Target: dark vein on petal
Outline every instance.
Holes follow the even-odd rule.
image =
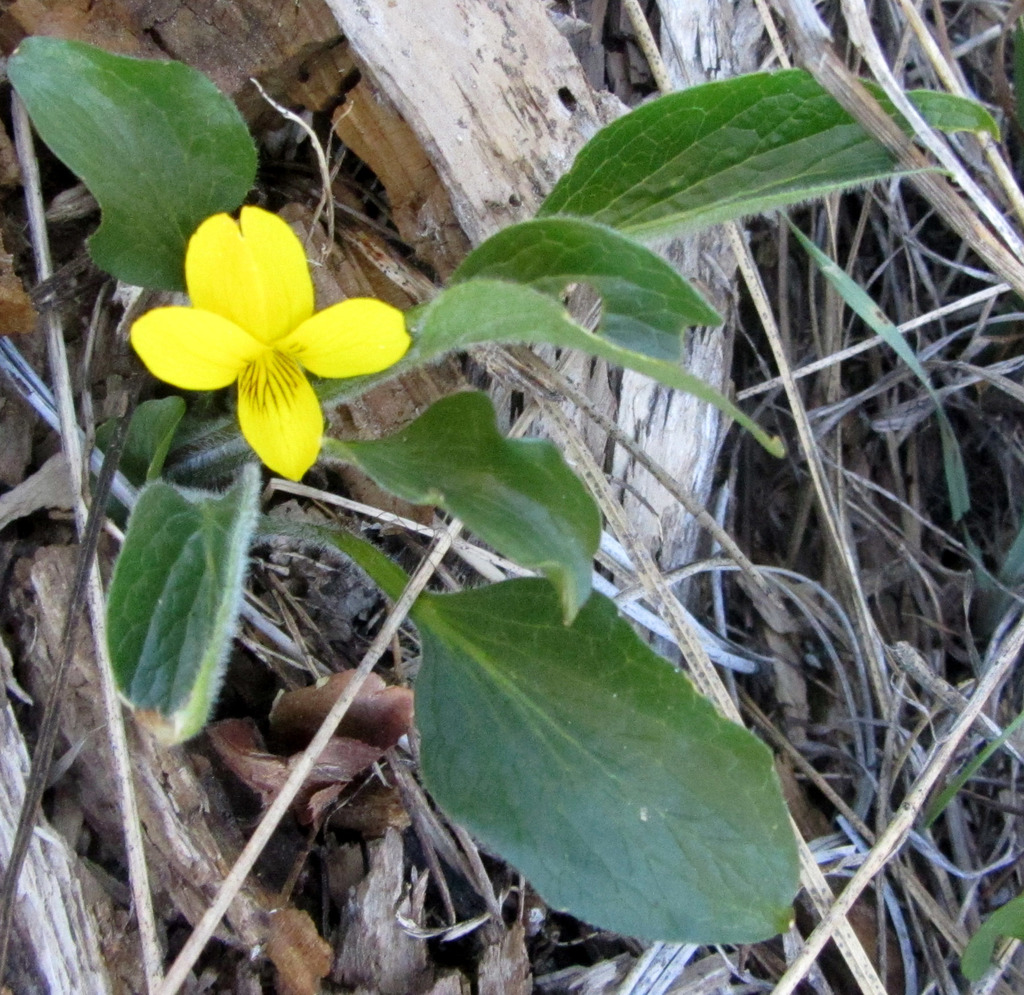
[[[289,407],[288,400],[294,397],[301,385],[303,374],[295,360],[276,351],[271,351],[250,365],[241,377],[239,386],[255,409],[264,415],[273,410],[280,413]]]

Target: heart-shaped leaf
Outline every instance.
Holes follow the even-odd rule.
[[[116,563],[108,598],[108,645],[118,689],[155,733],[168,742],[180,742],[202,729],[217,695],[240,606],[249,545],[256,524],[259,477],[256,467],[246,467],[233,488],[222,496],[187,494],[164,482],[152,482],[142,491],[129,520],[124,544]]]
[[[179,62],[161,62],[114,55],[83,43],[40,37],[25,38],[8,62],[8,74],[41,137],[59,158],[86,183],[103,210],[102,224],[88,244],[95,263],[125,282],[160,289],[184,289],[184,256],[187,242],[200,222],[211,215],[238,207],[255,181],[256,149],[236,106],[203,74]]]
[[[804,70],[789,70],[773,73],[752,74],[697,86],[653,100],[606,126],[584,148],[541,207],[541,215],[564,214],[586,217],[636,235],[651,236],[701,227],[817,197],[894,174],[894,159]],[[910,92],[908,96],[928,120],[942,129],[999,132],[991,116],[977,103],[947,94]]]
[[[440,400],[405,429],[385,439],[365,442],[325,440],[324,455],[357,465],[379,485],[409,502],[438,505],[463,519],[478,536],[521,565],[542,572],[559,590],[565,621],[571,620],[589,595],[593,559],[600,540],[601,519],[595,503],[553,444],[542,440],[507,440],[498,432],[493,406],[485,394],[465,391]]]
[[[421,769],[427,787],[448,814],[519,869],[548,903],[604,928],[644,938],[705,943],[745,943],[764,939],[787,928],[798,879],[798,853],[769,751],[747,731],[719,716],[683,674],[652,652],[617,615],[613,603],[595,592],[570,627],[563,624],[559,602],[549,584],[520,579],[461,594],[421,596],[412,613],[422,639],[423,657],[415,688],[416,716],[421,735]]]
[[[453,275],[453,284],[478,276],[521,282],[556,297],[571,283],[591,284],[601,296],[602,311],[597,333],[619,346],[658,359],[681,362],[684,329],[692,325],[720,325],[721,317],[671,266],[642,245],[604,226],[579,218],[542,218],[514,225],[497,233],[472,252]]]

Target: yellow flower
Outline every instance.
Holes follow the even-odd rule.
[[[225,387],[238,380],[238,413],[242,433],[264,463],[278,474],[297,481],[318,458],[324,427],[321,406],[303,370],[328,378],[346,378],[379,372],[399,361],[411,344],[401,311],[370,298],[351,298],[315,314],[313,290],[303,246],[282,218],[256,207],[243,207],[238,223],[225,213],[205,219],[190,240],[185,259],[186,282],[192,307],[161,307],[144,314],[131,328],[131,343],[153,375],[185,390],[210,390]]]

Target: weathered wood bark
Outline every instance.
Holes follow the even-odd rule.
[[[530,217],[559,176],[567,169],[580,146],[605,120],[599,96],[591,89],[569,45],[551,24],[540,0],[511,0],[485,4],[470,0],[443,3],[402,0],[395,2],[356,2],[327,0],[346,38],[382,98],[391,103],[417,137],[449,193],[456,217],[473,245],[507,224]]]
[[[627,370],[622,381],[618,418],[619,426],[638,442],[643,450],[704,504],[711,493],[714,468],[727,425],[715,409],[686,394],[666,388]],[[685,0],[659,0],[662,22],[662,48],[672,82],[679,88],[755,70],[757,63],[757,43],[763,29],[752,0],[731,4]],[[736,265],[722,234],[714,230],[677,239],[663,249],[666,255],[685,276],[698,279],[727,321],[723,328],[692,330],[683,359],[687,368],[720,390],[727,390],[732,353],[732,320]],[[690,515],[622,451],[617,452],[612,469],[612,476],[625,482],[621,501],[663,567],[669,570],[692,560],[700,547],[701,529]]]
[[[614,98],[593,91],[569,45],[552,24],[539,0],[508,0],[493,5],[468,1],[438,4],[415,0],[352,3],[346,0],[327,0],[378,100],[389,103],[416,137],[448,194],[455,216],[473,245],[505,225],[531,216],[583,143],[622,108]],[[627,371],[618,383],[610,383],[605,367],[583,358],[571,368],[595,402],[616,416],[621,427],[701,500],[707,498],[724,427],[715,409]],[[672,70],[679,82],[702,82],[712,74],[727,76],[754,67],[757,22],[752,3],[741,3],[736,9],[666,0],[661,5],[669,51],[679,53]],[[612,474],[626,482],[622,499],[649,547],[658,551],[666,568],[692,558],[700,535],[686,512],[621,450],[615,457]],[[732,261],[717,236],[709,235],[675,241],[666,253],[685,275],[700,277],[726,314],[732,296]],[[732,349],[730,334],[717,329],[693,333],[687,348],[687,365],[717,387],[724,388]],[[597,455],[605,451],[605,440],[589,430],[588,441]],[[420,230],[436,227],[436,215],[425,211]],[[373,150],[359,152],[373,164]]]

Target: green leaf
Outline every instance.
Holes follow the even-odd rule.
[[[179,423],[184,415],[186,406],[182,397],[173,396],[142,402],[133,413],[119,468],[129,481],[137,487],[159,477]],[[97,445],[101,450],[105,450],[117,422],[106,422],[97,429],[96,437]]]
[[[1024,894],[1013,899],[994,912],[979,928],[965,948],[961,962],[961,969],[965,977],[972,982],[980,980],[990,965],[998,937],[1005,936],[1024,940]]]
[[[165,741],[176,744],[200,731],[214,705],[240,607],[249,545],[256,524],[259,474],[255,467],[244,468],[236,485],[222,496],[187,494],[163,482],[152,483],[143,490],[129,520],[124,544],[116,563],[108,599],[108,643],[118,689],[146,723]]]
[[[552,443],[541,440],[506,440],[498,431],[493,406],[485,394],[465,391],[440,400],[406,428],[384,440],[360,442],[325,439],[323,455],[357,465],[379,485],[409,502],[437,505],[461,518],[479,537],[521,565],[543,573],[559,591],[565,621],[571,621],[589,595],[593,560],[600,542],[601,520],[596,504]]]
[[[919,380],[935,405],[942,449],[945,475],[953,520],[958,522],[970,509],[970,500],[966,472],[959,444],[954,430],[927,373],[903,335],[865,291],[797,228],[790,223],[790,228],[822,272],[852,310],[893,349]]]
[[[968,132],[976,134],[986,133],[998,140],[1000,129],[994,118],[981,103],[944,92],[925,90],[907,91],[907,96],[915,108],[932,128],[947,133]],[[885,109],[897,118],[894,107],[878,85],[866,84]]]
[[[43,140],[71,170],[83,179],[104,211],[101,226],[88,243],[95,264],[127,283],[161,289],[184,289],[184,255],[188,239],[202,220],[211,215],[238,207],[255,181],[256,149],[238,110],[203,74],[181,63],[143,60],[114,55],[82,43],[33,36],[24,40],[8,61],[8,74]]]
[[[428,788],[447,813],[520,870],[548,903],[604,928],[652,940],[709,943],[745,943],[764,939],[788,928],[798,877],[797,851],[769,750],[747,731],[719,716],[683,675],[645,645],[603,596],[594,593],[569,628],[563,625],[558,599],[548,583],[532,579],[504,582],[479,591],[421,597],[411,613],[422,638],[423,658],[415,689],[423,777]]]
[[[514,225],[497,233],[472,252],[453,275],[453,284],[477,276],[525,283],[549,295],[558,296],[571,283],[591,284],[602,297],[602,313],[598,333],[619,346],[651,357],[679,362],[682,358],[682,330],[691,325],[720,325],[722,318],[673,268],[645,247],[604,226],[576,218],[545,218]]]
[[[647,236],[701,227],[773,209],[894,174],[894,159],[804,70],[789,70],[775,73],[754,74],[698,86],[653,100],[603,128],[583,149],[542,206],[541,215],[565,214],[586,217],[630,233]],[[912,92],[908,95],[925,117],[946,130],[998,130],[989,115],[974,102],[944,94]]]
[[[449,288],[407,317],[414,343],[402,361],[383,373],[371,376],[324,382],[317,386],[317,393],[325,402],[336,403],[358,396],[380,382],[431,361],[444,354],[487,342],[502,343],[549,343],[560,347],[576,348],[634,370],[705,400],[745,427],[772,454],[782,456],[784,449],[779,440],[770,436],[718,391],[674,362],[659,360],[623,347],[576,324],[558,302],[528,286],[489,279],[473,279]]]

